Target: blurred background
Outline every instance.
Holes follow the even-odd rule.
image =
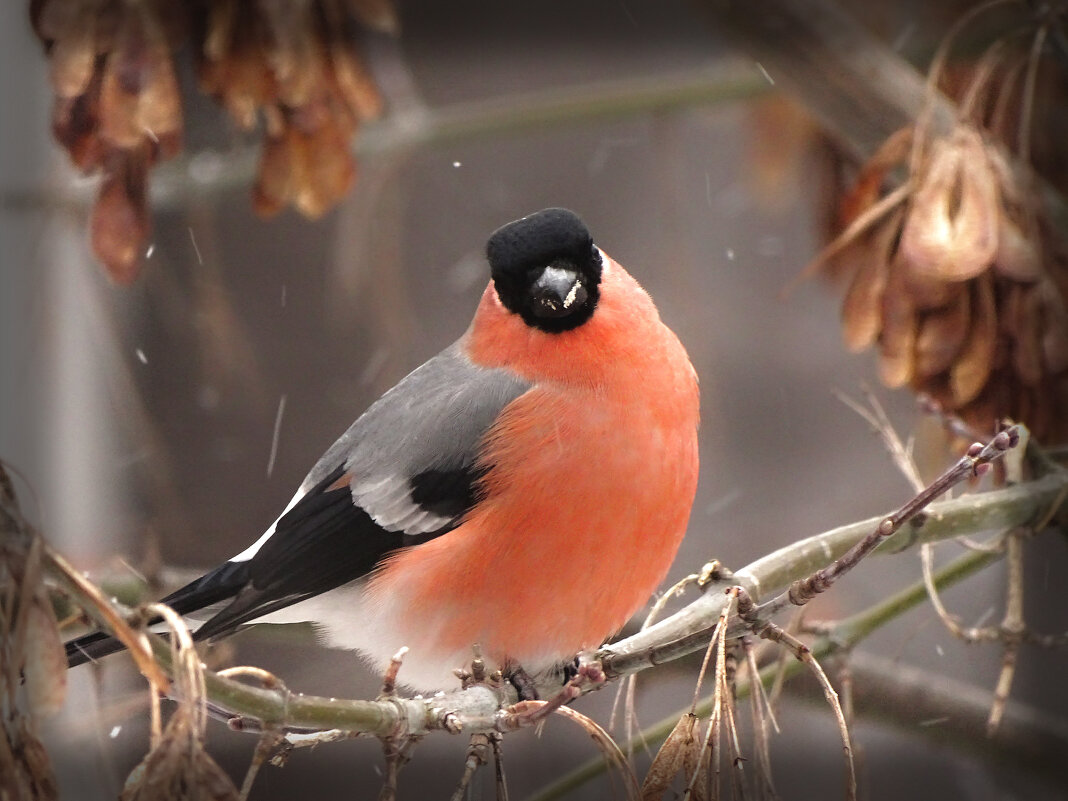
[[[872,354],[849,355],[840,342],[837,293],[815,280],[784,293],[824,242],[829,192],[842,159],[811,117],[790,101],[773,69],[733,46],[697,4],[672,0],[654,4],[609,0],[528,4],[432,3],[400,2],[400,36],[364,33],[363,55],[386,102],[383,118],[360,129],[355,188],[317,221],[286,209],[270,220],[256,216],[249,201],[256,147],[196,85],[189,58],[178,58],[184,105],[184,154],[152,176],[152,230],[140,277],[128,287],[111,282],[91,255],[86,229],[95,183],[77,173],[51,138],[49,70],[22,3],[0,6],[2,292],[0,456],[20,471],[22,506],[60,550],[90,573],[209,567],[242,550],[274,519],[319,453],[379,394],[463,332],[487,279],[483,243],[496,226],[548,205],[572,207],[586,220],[598,244],[642,282],[690,353],[702,382],[701,481],[688,536],[668,579],[674,581],[715,557],[734,569],[801,537],[887,511],[911,493],[866,423],[831,394],[877,384]],[[1065,787],[935,742],[938,721],[916,719],[903,728],[862,715],[857,731],[864,798],[1062,798]],[[46,729],[66,798],[110,798],[148,747],[143,682],[119,656],[99,679],[85,668],[73,674],[67,714]],[[299,692],[338,697],[374,697],[380,682],[352,655],[318,648],[310,632],[272,630],[235,637],[232,662],[267,667]],[[833,720],[826,707],[788,698],[772,748],[778,786],[784,798],[839,797],[844,769]],[[294,754],[284,769],[265,767],[251,798],[372,797],[380,784],[381,748],[374,740],[344,742]],[[997,648],[961,645],[925,606],[875,634],[864,650],[991,690],[1001,662]],[[505,759],[513,799],[596,754],[584,733],[554,718],[540,737],[529,731],[505,739]],[[871,31],[923,69],[954,14],[911,2],[851,5]],[[919,557],[871,559],[820,602],[812,617],[846,615],[919,578]],[[461,774],[466,738],[430,737],[401,775],[400,798],[446,798]],[[1024,650],[1012,697],[1064,717],[1065,654]],[[696,667],[692,659],[643,674],[638,683],[638,715],[646,724],[690,704]],[[1035,621],[1064,618],[1056,591],[1068,565],[1063,549],[1040,545],[1030,553]],[[1004,579],[996,567],[945,595],[966,625],[1000,617]],[[210,750],[239,783],[255,741],[212,723]],[[905,433],[917,422],[911,396],[878,391],[897,427]],[[575,705],[606,726],[612,687]],[[602,777],[568,797],[613,798],[620,786]],[[482,772],[471,797],[493,798],[492,771]]]

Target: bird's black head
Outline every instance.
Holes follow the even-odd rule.
[[[487,243],[487,255],[496,292],[507,309],[521,316],[526,323],[548,333],[558,333],[576,328],[589,319],[597,305],[602,268],[601,257],[585,225],[577,215],[566,209],[550,207],[505,225],[492,234]]]

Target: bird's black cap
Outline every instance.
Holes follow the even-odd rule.
[[[530,325],[551,333],[557,333],[576,328],[590,318],[596,306],[602,267],[600,255],[585,224],[574,212],[561,208],[548,208],[504,225],[492,234],[488,241],[486,252],[497,293],[505,307],[518,314]],[[544,274],[549,267],[574,273],[573,291],[565,308],[555,303],[549,313],[544,300],[545,284]]]

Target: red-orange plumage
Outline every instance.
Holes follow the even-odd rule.
[[[624,269],[597,249],[582,220],[566,209],[546,209],[498,228],[486,243],[491,279],[469,328],[460,340],[409,374],[358,417],[313,466],[287,507],[259,539],[228,561],[164,599],[183,615],[207,614],[195,633],[199,639],[219,637],[250,623],[312,621],[329,645],[358,650],[380,671],[403,645],[410,648],[399,679],[413,688],[433,690],[453,685],[452,669],[469,663],[476,643],[493,668],[516,662],[532,674],[600,645],[643,604],[665,576],[684,533],[697,482],[698,389],[696,376],[678,339],[662,323],[650,298]],[[70,665],[109,654],[122,644],[103,633],[91,633],[66,645]]]
[[[370,580],[368,595],[383,653],[404,643],[412,648],[401,677],[419,687],[469,660],[473,642],[497,665],[511,659],[533,672],[600,644],[623,625],[663,580],[685,531],[698,476],[697,428],[699,412],[697,378],[681,343],[661,321],[649,296],[621,266],[605,256],[599,305],[589,322],[558,335],[537,330],[503,307],[491,284],[484,293],[472,324],[462,341],[467,355],[479,366],[509,368],[535,386],[507,407],[489,433],[484,461],[493,467],[484,479],[487,499],[476,506],[462,525],[441,537],[396,555]]]

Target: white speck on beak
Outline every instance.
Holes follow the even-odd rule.
[[[580,281],[575,281],[572,285],[569,292],[563,302],[563,306],[565,309],[569,308],[575,302],[576,296],[580,287]]]

